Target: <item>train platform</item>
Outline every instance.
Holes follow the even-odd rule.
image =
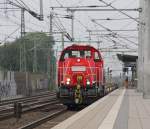
[[[106,96],[100,99],[91,105],[59,124],[52,128],[53,129],[150,129],[150,99],[143,99],[142,94],[137,92],[136,93],[136,89],[117,89]]]

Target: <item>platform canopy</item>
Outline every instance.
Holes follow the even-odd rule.
[[[121,61],[125,63],[126,62],[136,62],[138,58],[138,56],[131,55],[117,54],[118,59]]]
[[[131,67],[136,65],[136,62],[138,58],[138,56],[132,55],[118,54],[117,55],[118,59],[124,63],[125,67]]]

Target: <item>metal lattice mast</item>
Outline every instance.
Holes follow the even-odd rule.
[[[26,60],[25,57],[25,46],[24,41],[21,45],[20,43],[20,71],[25,71],[26,67],[25,69],[26,66],[25,65]],[[25,35],[25,19],[24,15],[25,11],[22,7],[21,10],[21,41]]]
[[[35,38],[34,41],[34,54],[33,58],[34,56],[33,63],[33,72],[37,72],[37,48]]]
[[[25,33],[25,20],[24,13],[25,11],[22,7],[21,12],[21,38],[24,37]]]
[[[53,83],[52,76],[53,76],[52,71],[52,47],[51,49],[52,45],[51,45],[53,41],[52,40],[52,35],[53,31],[52,33],[53,27],[53,23],[52,25],[53,19],[53,14],[51,11],[50,13],[49,19],[50,23],[50,31],[49,29],[50,33],[49,31],[50,35],[49,34],[50,38],[50,41],[48,45],[48,48],[49,46],[47,57],[48,55],[47,64],[47,72],[49,84],[50,87],[48,88],[52,89],[52,84],[53,86],[52,81]]]
[[[71,22],[72,30],[71,28],[72,32],[72,41],[74,41],[74,11],[71,11]]]

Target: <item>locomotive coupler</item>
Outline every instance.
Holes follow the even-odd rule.
[[[77,85],[75,91],[75,103],[77,104],[81,104],[82,102],[82,98],[81,87],[80,83],[82,79],[82,76],[78,76],[77,79]]]

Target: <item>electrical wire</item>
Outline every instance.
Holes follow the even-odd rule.
[[[33,29],[26,25],[26,28],[32,31],[38,31],[34,29]],[[11,19],[12,22],[20,26],[21,26],[21,24],[16,22],[12,20]],[[19,20],[21,20],[17,17],[14,17],[13,15],[9,15],[11,16]],[[10,18],[9,17],[9,19],[10,19]]]
[[[30,10],[29,6],[26,5],[28,4],[26,4],[21,0],[20,0],[23,5],[29,10]]]
[[[63,30],[59,24],[58,24],[56,20],[54,23],[53,21],[53,25],[55,25],[55,27],[59,29],[59,31],[63,32]]]
[[[81,5],[81,3],[82,3],[86,0],[79,0],[78,2],[72,5],[72,6],[77,5]]]
[[[107,37],[101,37],[104,38],[108,40],[109,39],[109,41],[113,42],[114,43],[116,42],[116,43],[126,47],[127,49],[130,49],[126,46],[124,44],[121,44],[121,43],[125,43],[126,45],[127,43],[117,38],[117,39],[115,38],[115,39],[111,39],[111,37],[108,36]],[[97,29],[96,24],[95,24],[95,27]],[[98,32],[97,32],[97,35],[98,35]],[[119,41],[116,41],[116,40],[119,40]],[[133,46],[130,46],[133,47]],[[90,16],[89,17],[90,18]],[[108,38],[108,39],[107,38]]]
[[[57,19],[62,27],[63,27],[64,30],[66,30],[64,26],[58,16],[56,15],[55,19],[57,16]]]
[[[57,0],[56,1],[62,8],[63,6],[63,4],[62,4]]]
[[[74,18],[79,24],[80,22],[80,25],[84,27],[87,32],[89,29],[88,27],[84,25],[81,21],[76,18]]]
[[[108,38],[104,37],[103,37],[105,40],[110,41],[113,43],[116,43],[116,46],[118,44],[122,46],[123,47],[128,48],[126,49],[130,49],[130,47],[126,46],[123,44],[121,44],[122,42],[121,43],[116,41],[116,40],[110,38],[112,37],[106,37]]]
[[[120,29],[121,30],[128,27],[129,26],[134,22],[132,21],[122,26]]]
[[[9,35],[5,33],[4,35],[4,33],[0,33],[0,35],[5,36],[5,37]],[[9,37],[9,38],[14,39],[16,39],[16,37],[10,36]],[[1,42],[3,41],[1,40],[0,40]]]
[[[28,4],[30,3],[27,4],[29,5],[25,4],[29,11],[30,9],[31,11],[31,7],[33,11],[34,9],[37,13],[39,11],[35,8],[33,6],[35,4],[33,3]],[[33,2],[32,0],[31,2]],[[32,4],[33,4],[32,6],[31,4]]]
[[[110,29],[101,24],[96,22],[97,21],[92,20],[92,22],[96,23],[98,25],[104,29],[105,29],[110,32],[112,32],[113,35],[116,36],[114,35],[118,36],[118,37],[130,42],[131,43],[137,46],[138,44],[126,38],[120,36],[118,33],[114,32]]]
[[[117,10],[117,11],[126,16],[132,19],[138,23],[142,24],[144,23],[142,23],[138,20],[127,14],[122,11],[119,10],[110,4],[109,4],[106,2],[102,0],[99,0],[99,1],[112,8],[113,9]]]
[[[15,33],[21,28],[19,27],[16,29],[11,33],[9,34],[8,35],[4,40],[2,43],[6,42],[7,39]]]
[[[31,22],[29,23],[42,28],[47,28],[45,26],[39,25],[35,23]],[[11,16],[17,18],[15,19],[21,20],[19,18],[14,16],[15,15],[9,15]],[[31,28],[27,27],[27,28],[31,30]],[[37,31],[37,30],[36,29],[36,31]]]
[[[119,0],[112,0],[110,3],[111,5],[117,1]]]
[[[131,18],[107,18],[103,19],[93,19],[97,21],[98,20],[105,20],[109,21],[116,20],[131,20]],[[140,18],[136,18],[134,19],[138,19]]]
[[[6,18],[7,19],[11,22],[19,26],[21,26],[21,24],[16,21],[12,20],[9,16],[12,16],[10,15],[6,17],[2,15],[1,16]],[[27,26],[26,27],[26,28],[32,31],[38,31],[36,30],[35,30]],[[20,21],[20,19],[16,17],[16,19],[19,19]]]
[[[24,7],[28,9],[30,8],[22,1],[16,0],[14,1],[16,1],[15,6],[17,2],[19,5],[20,6],[24,8]],[[19,26],[20,26],[20,23],[16,22],[16,20],[15,21],[13,20],[9,17],[10,15],[6,17],[4,18],[6,18],[11,22]],[[27,26],[26,27],[26,28],[33,31],[38,31],[36,30],[35,30]],[[29,23],[32,24],[33,24],[42,28],[44,27],[39,25],[38,25],[34,23]],[[18,17],[12,16],[16,18],[15,19],[19,19],[20,20]],[[7,1],[10,2],[9,0]],[[9,35],[8,38],[10,37]],[[8,4],[9,4],[9,3],[8,2]]]

